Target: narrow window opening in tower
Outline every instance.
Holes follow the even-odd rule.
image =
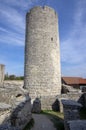
[[[53,37],[52,36],[51,41],[53,41]]]

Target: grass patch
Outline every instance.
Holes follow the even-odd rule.
[[[63,120],[64,118],[63,113],[57,112],[50,110],[51,111],[47,110],[45,110],[40,113],[47,115],[49,119],[53,122],[54,126],[57,130],[64,130],[64,124]]]
[[[86,108],[81,108],[80,113],[80,118],[83,119],[81,120],[86,119]]]
[[[32,118],[29,123],[25,126],[23,130],[30,130],[34,125],[34,119]]]

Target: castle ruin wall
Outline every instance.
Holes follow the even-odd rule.
[[[3,86],[4,78],[4,74],[5,66],[2,64],[0,64],[0,86]]]

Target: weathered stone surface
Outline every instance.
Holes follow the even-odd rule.
[[[2,88],[1,86],[0,91],[0,102],[2,101],[4,103],[0,103],[0,126],[0,130],[22,130],[23,127],[29,122],[32,117],[31,110],[31,103],[30,99],[31,100],[28,94],[27,90],[25,90],[21,87],[23,87],[23,81],[5,81],[4,83],[4,87]]]
[[[82,91],[80,89],[76,89],[71,86],[63,84],[62,85],[62,92],[65,93],[71,92],[72,93],[80,93]]]
[[[21,88],[22,89],[24,85],[24,81],[22,80],[4,80],[4,88],[14,88],[15,90],[15,87]]]
[[[4,81],[4,87],[2,88],[0,88],[0,102],[4,102],[8,104],[10,104],[14,106],[18,104],[19,97],[17,96],[21,95],[20,98],[24,98],[22,96],[26,93],[28,93],[28,90],[24,89],[23,88],[23,81],[18,81],[14,80],[16,81]],[[46,93],[46,95],[40,97],[41,103],[41,109],[46,109],[44,110],[48,109],[46,110],[52,110],[52,106],[54,105],[55,110],[60,110],[61,113],[63,109],[63,106],[61,102],[61,99],[71,99],[77,101],[81,98],[82,93],[70,93],[58,95],[56,96],[57,95],[52,95],[52,96]],[[80,102],[85,105],[84,97]],[[33,90],[34,92],[34,87]],[[33,99],[32,102],[33,104]]]
[[[36,97],[45,96],[51,96],[56,95],[61,93],[61,81],[60,62],[60,55],[59,42],[59,38],[57,21],[57,17],[56,12],[51,8],[46,6],[44,7],[35,7],[28,12],[26,18],[26,35],[25,54],[25,75],[24,86],[27,90],[28,89],[31,99],[35,99]]]
[[[25,127],[26,124],[30,121],[32,117],[31,110],[31,104],[30,100],[32,99],[29,98],[27,99],[24,101],[23,101],[19,104],[18,105],[15,109],[13,109],[11,116],[11,120],[10,118],[11,122],[11,126],[15,127],[16,129],[16,127],[20,129],[21,130]]]
[[[65,130],[68,130],[68,121],[75,120],[76,120],[80,119],[79,112],[78,110],[83,106],[79,103],[75,101],[71,100],[62,100],[63,107],[64,113],[64,122]]]
[[[20,130],[20,129],[13,127],[9,126],[11,125],[6,124],[4,125],[0,125],[0,130]]]
[[[85,105],[83,105],[86,109],[86,93],[83,94],[84,98],[83,103]]]
[[[58,103],[57,99],[55,95],[51,96],[49,95],[47,96],[41,96],[40,100],[41,102],[41,109],[44,110],[52,110],[54,107],[56,111],[58,108]],[[55,102],[56,102],[56,103],[55,104]]]
[[[41,102],[39,98],[36,98],[33,103],[32,112],[39,113],[41,112]]]
[[[19,95],[23,95],[24,97],[25,93],[28,93],[28,91],[24,90],[23,87],[23,81],[4,81],[4,85],[2,89],[2,87],[0,87],[0,102],[4,102],[4,103],[13,105],[13,107],[15,103],[17,98],[18,98]]]
[[[1,112],[0,113],[0,127],[3,123],[4,125],[8,123],[9,123],[11,112],[11,110],[6,110]]]
[[[65,109],[66,107],[72,109],[78,109],[82,107],[83,106],[79,103],[75,101],[71,100],[62,100],[62,103]]]
[[[5,66],[2,64],[0,64],[0,86],[4,87],[3,86],[4,78],[4,74]]]
[[[11,105],[6,104],[2,102],[2,104],[0,101],[0,110],[4,110],[2,111],[10,109],[11,107]]]
[[[8,122],[11,114],[11,109],[12,109],[11,105],[9,105],[4,103],[0,103],[0,125],[5,124]]]
[[[83,86],[82,88],[82,92],[86,92],[86,86]]]
[[[29,122],[32,117],[31,110],[31,105],[30,96],[29,98],[27,90],[24,90],[23,87],[23,81],[4,81],[4,83],[3,87],[0,88],[0,102],[4,102],[2,103],[0,103],[0,130],[22,130],[23,127]],[[14,124],[16,125],[13,125]]]
[[[50,96],[52,95],[42,96],[40,97],[41,105],[41,109],[44,110],[53,110],[51,109],[56,110],[62,112],[63,112],[63,106],[61,101],[62,99],[66,99],[78,101],[81,97],[82,93],[69,93],[67,94],[63,94],[55,96],[56,95]],[[84,102],[84,101],[85,100],[81,101]]]
[[[86,130],[86,120],[73,120],[75,121],[70,121],[68,122],[69,128],[68,130]]]
[[[31,104],[30,100],[32,100],[28,97],[27,99],[27,96],[25,101],[25,98],[18,99],[18,103],[14,108],[10,107],[11,106],[3,103],[4,104],[0,104],[1,105],[0,108],[0,130],[2,129],[3,130],[6,128],[8,129],[6,130],[14,130],[12,129],[16,130],[19,129],[17,130],[22,130],[25,126],[31,119],[32,118],[31,109]]]

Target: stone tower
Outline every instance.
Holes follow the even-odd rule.
[[[3,86],[4,78],[4,72],[5,66],[2,64],[0,64],[0,86]]]
[[[56,12],[51,8],[46,6],[44,7],[38,7],[40,6],[32,8],[27,14],[26,17],[26,34],[25,53],[25,70],[24,77],[25,75],[24,84],[24,88],[28,89],[30,96],[33,99],[37,97],[46,96],[50,96],[59,95],[61,92],[61,81],[60,62],[60,57],[59,40],[59,36],[57,20],[58,20]]]

